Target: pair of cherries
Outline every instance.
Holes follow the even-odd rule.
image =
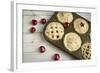
[[[41,24],[45,24],[47,22],[45,18],[42,18],[40,21]],[[33,24],[31,25],[35,25],[33,26],[37,25],[38,21],[34,19],[33,19],[31,23]],[[31,33],[33,33],[37,30],[36,29],[35,27],[31,27],[30,30]]]
[[[53,60],[58,61],[56,60],[60,60],[60,55],[57,53],[56,52],[53,56]],[[39,52],[43,53],[47,50],[46,49],[44,46],[40,46],[39,48]]]

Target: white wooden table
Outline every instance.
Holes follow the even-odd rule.
[[[49,43],[45,40],[42,34],[42,32],[44,25],[43,25],[39,23],[35,26],[34,27],[36,28],[36,32],[34,33],[30,33],[29,29],[32,27],[31,20],[34,19],[38,20],[39,22],[41,19],[42,18],[46,18],[47,22],[48,21],[50,17],[51,17],[54,12],[38,11],[24,10],[23,13],[23,25],[22,23],[23,27],[23,33],[22,31],[23,35],[23,52],[22,56],[23,58],[23,62],[36,62],[49,61],[53,61],[52,58],[52,57],[55,53],[59,53],[61,57],[60,60],[60,61],[69,60],[74,60],[70,55],[57,48]],[[91,19],[91,17],[90,13],[77,13],[80,15],[84,17],[89,20]],[[40,53],[38,49],[39,47],[40,46],[45,46],[46,48],[46,52],[44,53]]]

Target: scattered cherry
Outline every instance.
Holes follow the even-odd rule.
[[[40,52],[43,53],[47,50],[46,49],[44,46],[40,46],[39,49]]]
[[[37,20],[33,19],[32,21],[32,25],[36,25],[37,24]]]
[[[31,27],[30,30],[31,33],[34,33],[36,31],[35,27]]]
[[[55,55],[54,53],[53,59],[57,61],[58,60],[60,60],[60,55],[56,53]]]
[[[69,24],[70,23],[66,22],[64,24],[64,28],[68,28]]]
[[[40,21],[41,24],[45,24],[47,22],[45,18],[42,18]]]

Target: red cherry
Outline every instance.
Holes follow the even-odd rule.
[[[60,55],[56,53],[55,55],[54,53],[53,59],[57,61],[58,60],[60,60]]]
[[[32,25],[36,25],[37,24],[37,20],[33,19],[32,21]]]
[[[36,31],[35,27],[31,27],[33,28],[30,28],[30,32],[33,33]]]
[[[46,49],[44,46],[40,46],[39,49],[40,52],[43,53],[47,50]]]
[[[41,24],[45,24],[46,23],[46,19],[44,18],[43,17],[40,21]]]
[[[70,23],[66,22],[64,24],[64,28],[68,28],[69,24]]]

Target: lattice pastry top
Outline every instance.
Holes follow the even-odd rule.
[[[91,57],[91,44],[89,43],[84,43],[81,48],[82,56],[84,59],[90,59]]]
[[[54,40],[58,40],[62,38],[64,34],[64,29],[63,25],[58,22],[52,22],[48,24],[45,31],[45,34],[49,39]]]

